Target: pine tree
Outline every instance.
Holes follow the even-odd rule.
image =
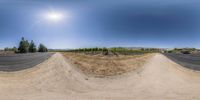
[[[29,52],[33,53],[36,52],[36,46],[33,41],[34,40],[32,40],[29,46]]]
[[[23,36],[20,42],[19,47],[18,49],[20,53],[28,53],[29,49],[29,45],[28,40],[25,40]]]
[[[42,44],[40,44],[38,50],[38,52],[47,52],[49,50]]]

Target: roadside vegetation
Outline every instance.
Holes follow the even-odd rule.
[[[87,54],[90,54],[95,55],[95,54],[110,55],[117,55],[115,56],[122,55],[134,55],[138,54],[151,53],[161,52],[161,49],[153,48],[125,48],[121,47],[105,48],[99,48],[95,47],[97,48],[83,48],[68,50],[64,52],[68,52],[81,53]]]
[[[164,52],[167,53],[171,53],[184,54],[196,54],[200,53],[200,50],[199,50],[195,48],[174,48],[174,49],[166,51]]]
[[[23,53],[28,53],[43,52],[48,52],[48,50],[46,46],[42,44],[39,45],[38,50],[37,47],[32,39],[31,42],[30,42],[23,37],[22,38],[19,44],[19,45],[18,49],[17,47],[9,48],[7,47],[3,50],[7,52]]]

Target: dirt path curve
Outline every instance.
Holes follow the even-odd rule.
[[[66,60],[60,53],[56,53],[48,60],[33,68],[22,71],[11,73],[0,73],[0,100],[134,100],[170,100],[200,100],[200,74],[187,70],[160,54],[156,54],[150,59],[148,61],[143,68],[137,70],[123,75],[107,78],[96,78],[88,77],[79,72],[71,65]]]

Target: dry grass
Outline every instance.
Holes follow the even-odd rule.
[[[12,51],[0,51],[0,56],[8,56],[16,54]]]
[[[112,56],[94,55],[88,55],[80,53],[73,53],[68,52],[62,54],[73,62],[72,63],[80,69],[84,74],[89,75],[95,76],[98,77],[110,76],[117,75],[131,71],[136,69],[142,66],[148,58],[150,58],[152,54],[133,55],[126,56],[122,55],[116,56]]]

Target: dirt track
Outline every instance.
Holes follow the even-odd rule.
[[[71,66],[61,54],[57,53],[48,60],[33,68],[17,72],[9,73],[0,73],[0,99],[3,100],[95,100],[134,100],[170,100],[200,100],[199,92],[200,94],[200,74],[184,68],[175,63],[164,56],[160,54],[155,54],[142,68],[132,72],[123,75],[107,78],[96,78],[88,77],[79,72]]]

